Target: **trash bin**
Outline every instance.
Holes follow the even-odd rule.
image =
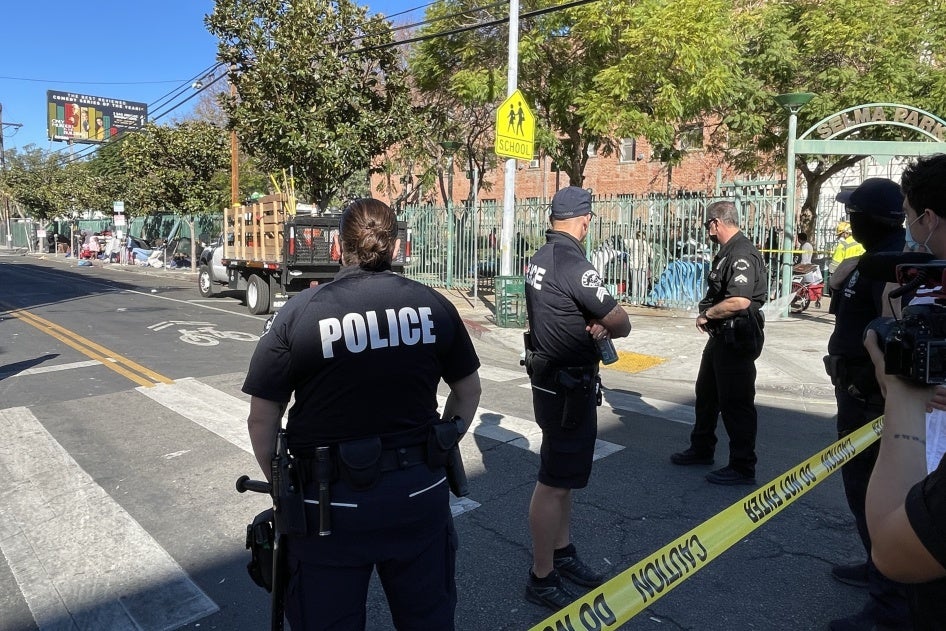
[[[495,276],[495,289],[496,321],[498,326],[505,328],[521,328],[525,326],[527,315],[525,300],[524,281],[524,276]]]

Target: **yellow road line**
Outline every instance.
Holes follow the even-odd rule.
[[[172,384],[174,381],[102,346],[69,330],[28,311],[18,309],[8,310],[11,315],[47,334],[57,339],[86,356],[99,361],[106,367],[118,373],[141,386],[152,387],[157,383]]]

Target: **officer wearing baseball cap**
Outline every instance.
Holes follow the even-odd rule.
[[[832,293],[830,311],[835,314],[835,329],[829,340],[825,366],[834,386],[838,408],[837,423],[838,438],[842,438],[884,413],[884,400],[869,356],[862,342],[865,328],[870,321],[883,314],[885,279],[869,277],[861,268],[844,270],[845,265],[835,274],[837,290]],[[841,582],[868,587],[869,599],[861,612],[849,617],[832,621],[830,627],[834,631],[882,628],[910,628],[907,603],[902,585],[892,582],[879,573],[870,559],[871,544],[866,522],[865,506],[868,481],[879,451],[879,441],[844,465],[841,472],[845,494],[865,551],[865,562],[832,567],[832,575]],[[845,204],[854,238],[863,246],[867,255],[879,252],[898,252],[904,249],[904,214],[902,189],[894,182],[884,178],[870,178],[854,189],[840,192],[836,199]]]
[[[586,258],[582,241],[587,235],[593,216],[589,191],[571,186],[558,191],[552,199],[550,215],[551,228],[546,233],[547,242],[533,256],[526,271],[526,303],[531,330],[527,336],[526,366],[531,380],[535,418],[542,431],[538,478],[529,509],[529,523],[533,544],[533,560],[526,589],[527,600],[557,610],[569,604],[575,597],[562,585],[562,577],[585,587],[597,587],[606,577],[581,561],[570,538],[572,490],[586,487],[590,476],[597,426],[599,352],[595,341],[626,336],[632,328],[626,313],[603,286],[598,272]]]

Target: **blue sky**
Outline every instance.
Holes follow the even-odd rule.
[[[22,149],[30,144],[49,150],[66,150],[66,142],[48,142],[46,123],[46,91],[55,90],[153,104],[177,90],[215,63],[216,41],[206,30],[202,19],[214,8],[214,0],[98,0],[92,3],[64,2],[57,0],[22,0],[4,3],[2,14],[4,28],[0,36],[0,99],[3,123],[21,123],[19,130],[9,127],[3,129],[5,149]],[[372,13],[381,12],[389,15],[426,4],[423,0],[372,0],[366,3]],[[421,10],[396,18],[397,23],[423,18]],[[166,121],[196,102],[196,98],[161,121]]]

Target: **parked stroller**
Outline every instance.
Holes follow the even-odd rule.
[[[792,286],[793,295],[790,307],[792,313],[800,313],[804,311],[814,302],[817,308],[821,308],[821,300],[824,289],[824,283],[820,267],[814,264],[798,264],[793,267]]]

